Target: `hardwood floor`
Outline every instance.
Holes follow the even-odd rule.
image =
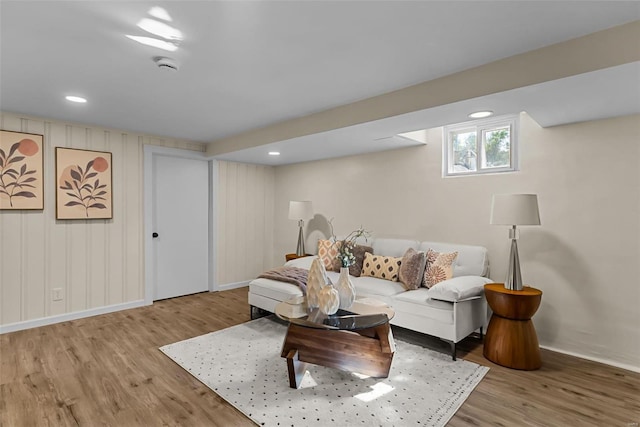
[[[223,292],[199,294],[157,302],[150,306],[8,334],[0,335],[0,426],[175,426],[251,426],[252,422],[160,352],[160,346],[248,321],[247,288]],[[449,426],[637,426],[640,421],[640,374],[548,351],[542,351],[543,367],[537,371],[517,371],[495,365],[482,357],[482,345],[478,339],[470,338],[460,344],[458,357],[491,367],[490,371],[451,420]],[[448,352],[448,346],[438,340],[405,330],[393,330],[396,337]]]

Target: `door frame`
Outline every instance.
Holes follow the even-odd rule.
[[[144,163],[143,167],[144,175],[143,179],[144,195],[144,258],[145,262],[144,277],[144,297],[145,305],[152,305],[155,294],[155,260],[153,248],[153,204],[154,164],[153,159],[155,155],[159,155],[204,161],[208,161],[209,176],[208,189],[209,187],[208,240],[209,259],[208,266],[208,288],[210,292],[219,290],[215,274],[217,270],[215,237],[217,233],[216,226],[217,174],[218,168],[217,161],[209,157],[205,153],[188,150],[149,145],[143,145]]]

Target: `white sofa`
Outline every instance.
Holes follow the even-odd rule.
[[[401,283],[370,277],[351,277],[356,289],[357,298],[371,298],[385,302],[395,310],[395,316],[390,320],[391,324],[441,338],[450,344],[452,357],[456,359],[456,344],[478,329],[481,335],[488,318],[487,304],[483,292],[484,284],[489,283],[487,251],[484,247],[433,242],[398,239],[379,238],[369,241],[368,245],[372,246],[374,254],[389,256],[402,257],[408,248],[426,252],[430,248],[439,252],[458,252],[453,271],[453,278],[442,282],[430,289],[422,288],[407,291]],[[302,294],[301,290],[295,285],[268,279],[259,278],[250,282],[248,300],[251,307],[252,319],[256,308],[273,312],[277,303]],[[313,256],[288,261],[285,265],[309,269],[312,261],[317,257]],[[339,273],[328,271],[328,275],[333,283],[337,283]]]

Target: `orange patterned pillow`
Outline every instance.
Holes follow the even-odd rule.
[[[453,265],[459,252],[447,253],[440,253],[433,250],[429,249],[427,253],[427,265],[424,272],[423,282],[423,286],[430,288],[436,284],[445,280],[451,279],[453,276]]]
[[[329,271],[333,270],[333,264],[336,257],[338,253],[339,246],[339,242],[335,243],[329,240],[318,240],[318,256],[321,261],[325,267],[325,269]]]

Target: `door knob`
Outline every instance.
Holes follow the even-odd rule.
[[[157,238],[159,236],[157,232],[153,232],[152,234],[152,238]]]

